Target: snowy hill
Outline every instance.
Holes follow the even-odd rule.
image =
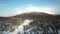
[[[57,33],[57,32],[55,32],[55,30],[57,30],[58,28],[60,28],[59,26],[60,26],[60,23],[59,23],[60,22],[60,15],[51,15],[52,14],[42,13],[42,12],[31,12],[31,13],[23,13],[23,14],[15,15],[15,16],[10,16],[10,17],[0,17],[0,31],[6,31],[6,32],[9,32],[9,34],[10,34],[10,32],[15,32],[16,31],[16,29],[19,30],[21,27],[20,26],[22,25],[22,28],[27,27],[25,28],[26,30],[30,30],[30,28],[34,29],[34,26],[36,29],[39,28],[39,26],[41,26],[42,25],[43,28],[42,29],[45,28],[44,31],[46,31],[47,32],[47,30],[46,29],[48,29],[48,27],[45,26],[49,26],[49,25],[53,27],[53,29],[56,29],[54,30],[55,33]],[[29,23],[30,25],[26,27],[26,23],[25,26],[21,24],[23,24],[25,23],[24,21],[26,20],[33,20],[34,21]],[[35,27],[35,26],[38,26],[38,27]],[[45,34],[47,34],[46,32]],[[38,31],[35,31],[38,32]],[[27,33],[25,32],[25,33]],[[26,28],[27,28],[27,29]],[[14,33],[13,33],[14,34]]]

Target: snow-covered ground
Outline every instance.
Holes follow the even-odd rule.
[[[27,25],[34,20],[30,20],[26,19],[23,24],[19,25],[18,28],[14,28],[16,29],[12,32],[8,31],[10,30],[6,31],[3,31],[3,34],[19,34],[17,33],[23,34],[24,32],[24,28],[23,30],[24,27],[23,26]]]

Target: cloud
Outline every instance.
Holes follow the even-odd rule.
[[[34,6],[31,4],[28,5],[27,4],[25,8],[24,6],[21,10],[21,8],[16,8],[16,14],[19,14],[32,12],[44,12],[50,14],[56,14],[52,11],[54,11],[54,8],[50,7],[38,7]]]
[[[0,11],[0,16],[11,16],[24,13],[37,12],[42,12],[50,14],[58,14],[59,13],[60,14],[58,10],[56,10],[56,8],[44,6],[43,7],[39,6],[41,7],[37,6],[34,6],[31,4],[26,5],[19,8],[14,8],[10,9],[10,8],[5,5],[7,4],[0,4],[1,5],[0,8],[1,6]],[[4,7],[5,7],[5,8],[4,9]],[[2,9],[4,10],[1,10]],[[4,11],[4,12],[3,13],[3,11]],[[57,11],[58,11],[58,12],[57,13]]]

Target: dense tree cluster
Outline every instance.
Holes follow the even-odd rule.
[[[10,30],[8,31],[13,32],[16,27],[19,28],[17,26],[21,25],[22,23],[23,25],[23,21],[26,19],[32,19],[34,21],[28,24],[30,25],[24,26],[24,34],[29,34],[27,33],[34,34],[58,34],[58,30],[60,27],[60,15],[53,15],[42,13],[34,12],[36,13],[32,13],[26,14],[25,13],[23,14],[9,17],[0,17],[0,31],[6,31]],[[20,34],[19,32],[18,34]]]
[[[41,19],[39,20],[38,18],[37,20],[35,19],[34,21],[29,24],[29,26],[24,26],[25,32],[26,34],[30,32],[30,34],[33,34],[34,33],[34,34],[58,34],[58,29],[60,28],[58,25],[59,21],[57,21],[57,22],[53,20],[46,20],[46,19],[45,20],[41,20]],[[41,32],[43,32],[41,33]],[[55,22],[56,22],[56,23]],[[58,23],[57,22],[58,22]],[[55,23],[55,24],[54,23]],[[29,31],[28,31],[29,30]]]

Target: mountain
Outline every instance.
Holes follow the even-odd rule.
[[[46,13],[40,12],[32,12],[30,13],[25,13],[14,16],[11,17],[14,18],[18,18],[29,19],[34,19],[38,17],[39,18],[50,18],[54,16]]]
[[[29,13],[25,13],[13,16],[7,17],[0,17],[0,31],[3,31],[12,30],[13,27],[18,26],[24,23],[22,22],[27,19],[31,20],[32,19],[33,20],[40,21],[45,28],[46,24],[46,23],[51,24],[52,23],[53,24],[52,27],[54,25],[55,28],[59,28],[60,24],[60,15],[53,15],[41,12],[33,12]],[[32,23],[35,24],[35,23],[36,22]],[[38,22],[38,24],[39,24],[39,23]],[[36,23],[36,25],[37,25],[37,24]]]

